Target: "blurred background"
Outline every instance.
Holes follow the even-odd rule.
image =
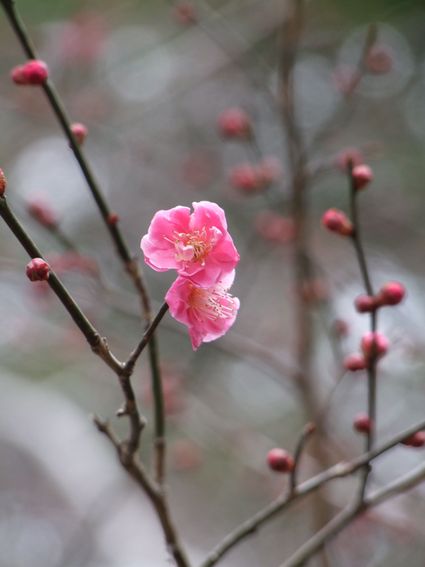
[[[326,448],[331,462],[352,458],[363,450],[363,437],[351,429],[354,415],[366,409],[366,381],[363,373],[344,375],[342,357],[356,350],[369,319],[354,310],[353,299],[364,290],[350,243],[321,229],[320,216],[331,205],[348,210],[348,183],[340,167],[349,151],[372,166],[376,180],[360,197],[363,233],[375,288],[392,279],[406,284],[408,299],[398,308],[383,310],[379,327],[391,340],[390,352],[379,365],[378,434],[382,440],[424,417],[424,327],[425,323],[424,276],[425,9],[422,1],[363,1],[321,0],[306,3],[305,28],[295,68],[296,117],[308,148],[310,233],[310,252],[315,264],[314,276],[304,290],[293,290],[293,225],[290,215],[290,178],[286,136],[278,109],[278,66],[281,25],[289,5],[283,0],[199,0],[191,2],[17,0],[17,5],[73,120],[89,127],[84,150],[135,254],[156,210],[208,199],[224,207],[241,260],[232,292],[242,300],[238,319],[228,335],[193,352],[185,329],[166,315],[159,332],[169,438],[169,485],[172,510],[194,564],[230,530],[283,491],[287,479],[267,469],[267,451],[277,445],[292,451],[308,415],[294,383],[294,305],[300,292],[314,315],[313,375],[317,409],[326,414]],[[93,413],[109,419],[124,436],[126,427],[113,416],[121,403],[121,392],[112,373],[94,357],[61,305],[44,285],[30,284],[24,274],[27,257],[3,223],[0,227],[0,306],[3,322],[0,333],[0,567],[162,567],[170,563],[151,505],[121,471],[112,448],[91,424]],[[9,78],[10,69],[25,59],[0,10],[0,164],[8,178],[9,203],[116,354],[123,359],[141,337],[138,302],[116,256],[80,172],[40,89],[15,86]],[[329,566],[424,566],[425,485],[372,511],[349,527],[327,550]],[[312,534],[311,502],[307,499],[271,522],[224,558],[220,566],[266,567],[278,565]],[[371,482],[378,488],[424,459],[422,450],[399,447],[379,460]],[[240,108],[250,117],[254,137],[244,140],[224,140],[217,125],[218,117],[228,108]],[[347,97],[348,86],[359,61],[370,21],[378,23],[378,35],[357,88]],[[133,378],[143,413],[151,420],[152,406],[147,359],[143,356]],[[349,501],[356,484],[347,478],[328,486],[322,497],[335,512]],[[144,269],[155,308],[159,307],[174,275]],[[318,464],[307,450],[300,475],[303,479],[317,471]],[[61,234],[52,234],[40,220],[40,209],[57,221]],[[142,457],[150,460],[151,425],[143,434]]]

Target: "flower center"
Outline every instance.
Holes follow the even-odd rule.
[[[176,256],[177,260],[185,262],[200,262],[202,266],[205,264],[205,259],[212,249],[214,244],[214,240],[211,237],[206,228],[194,231],[190,233],[181,233],[175,232],[174,244],[176,251]]]
[[[219,284],[214,287],[209,289],[204,289],[197,286],[193,286],[189,297],[189,303],[190,307],[193,311],[194,315],[199,321],[207,319],[207,320],[228,319],[235,315],[236,310],[233,296],[228,293],[224,287]]]

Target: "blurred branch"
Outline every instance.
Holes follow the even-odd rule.
[[[294,493],[297,485],[297,475],[300,461],[303,451],[308,440],[312,434],[316,431],[316,427],[314,423],[310,422],[305,425],[298,440],[294,453],[294,467],[291,472],[290,479],[290,493]]]
[[[354,507],[348,507],[339,514],[321,530],[317,533],[290,558],[281,565],[281,567],[297,567],[304,564],[327,543],[336,536],[349,524],[358,516],[369,509],[382,503],[391,498],[412,488],[425,479],[425,463],[422,463],[410,472],[400,477],[381,489],[375,491],[367,497],[359,504]]]
[[[115,245],[116,251],[132,281],[140,299],[145,322],[145,327],[148,328],[151,322],[151,308],[149,296],[137,258],[132,257],[128,246],[121,231],[116,222],[111,222],[112,212],[98,184],[84,155],[71,130],[71,122],[66,112],[63,104],[51,80],[49,79],[41,86],[72,150],[108,231]],[[26,56],[31,59],[38,59],[38,56],[23,22],[17,10],[15,0],[0,0],[11,26],[17,37]],[[163,407],[163,397],[156,341],[153,334],[149,343],[149,357],[151,370],[153,390],[155,397],[155,410]],[[165,445],[165,421],[163,412],[155,415],[155,450],[159,474],[161,478],[165,475],[163,469]]]
[[[241,541],[254,533],[263,525],[294,502],[318,489],[331,480],[351,475],[398,444],[411,435],[425,428],[425,420],[424,420],[396,435],[378,447],[348,462],[341,462],[335,465],[304,482],[296,486],[294,490],[280,497],[243,523],[223,539],[208,555],[199,567],[211,567],[216,564],[236,545]]]

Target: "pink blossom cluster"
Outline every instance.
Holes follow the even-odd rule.
[[[141,240],[141,248],[145,257],[145,261],[150,267],[159,272],[173,269],[177,271],[178,276],[166,294],[165,299],[174,318],[188,327],[193,349],[196,350],[202,342],[208,342],[223,336],[234,323],[239,306],[239,300],[228,292],[234,280],[236,266],[239,260],[239,256],[228,230],[224,211],[217,204],[207,201],[193,203],[193,213],[188,207],[178,206],[171,209],[158,211],[153,217],[147,233]]]

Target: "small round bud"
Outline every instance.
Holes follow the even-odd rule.
[[[246,112],[239,108],[230,108],[221,113],[218,119],[218,126],[221,134],[227,138],[248,138],[251,134],[251,122]]]
[[[364,355],[366,359],[370,359],[373,357],[379,358],[386,354],[388,350],[389,346],[389,341],[385,336],[378,332],[369,332],[364,334],[361,341],[361,347]]]
[[[283,449],[279,448],[275,448],[270,450],[267,456],[267,461],[270,469],[277,472],[287,473],[292,471],[294,467],[294,459],[288,452]]]
[[[174,14],[176,21],[182,25],[189,25],[193,24],[197,22],[197,15],[194,7],[191,3],[182,1],[177,4],[174,9]]]
[[[359,353],[355,353],[348,355],[344,358],[343,365],[346,370],[354,372],[363,370],[367,367],[367,363],[363,355]]]
[[[35,199],[28,202],[27,207],[28,213],[43,226],[49,228],[53,228],[57,226],[58,221],[57,217],[55,213],[48,204],[44,202],[40,199]]]
[[[375,45],[369,52],[366,58],[365,63],[366,68],[369,73],[377,75],[382,75],[388,73],[392,70],[393,66],[393,55],[391,51],[387,46],[381,45]]]
[[[282,170],[280,162],[277,158],[271,157],[267,157],[262,160],[258,166],[257,170],[257,174],[261,184],[265,186],[268,186],[275,182],[280,178],[282,174]]]
[[[266,240],[272,242],[285,244],[291,242],[295,235],[295,227],[293,219],[290,217],[286,217],[275,212],[271,211],[260,211],[255,218],[255,228],[259,235]]]
[[[0,196],[3,196],[5,192],[7,185],[7,180],[5,175],[2,169],[0,167]]]
[[[233,187],[247,194],[255,193],[264,188],[256,167],[248,163],[246,163],[234,167],[230,173],[230,182]]]
[[[347,172],[348,167],[354,167],[364,163],[364,159],[363,155],[359,149],[355,148],[346,148],[338,154],[336,158],[335,163],[338,168],[344,172]]]
[[[107,221],[110,226],[113,226],[117,224],[119,220],[119,216],[117,213],[113,212],[108,215]]]
[[[353,428],[357,431],[361,433],[368,433],[371,431],[372,427],[372,422],[367,414],[358,414],[355,418],[353,422]]]
[[[373,296],[365,295],[361,295],[356,298],[355,303],[355,307],[358,312],[361,313],[374,312],[378,306],[376,300]]]
[[[423,447],[425,444],[425,431],[418,431],[405,439],[401,442],[402,444],[407,446],[416,448]]]
[[[11,77],[15,84],[24,85],[41,85],[45,83],[48,77],[48,68],[45,62],[38,60],[30,60],[25,63],[12,69],[11,73]]]
[[[49,276],[50,271],[50,267],[48,263],[44,260],[40,258],[34,258],[27,264],[26,269],[26,274],[30,281],[34,282],[37,281],[47,281]]]
[[[345,214],[345,213],[335,208],[331,208],[326,211],[322,217],[322,225],[330,231],[339,234],[343,236],[351,236],[353,233],[353,226],[351,222]]]
[[[82,145],[87,137],[88,133],[88,129],[87,128],[84,124],[80,123],[73,123],[70,127],[72,133],[76,140],[79,145]]]
[[[370,167],[366,165],[356,165],[352,170],[352,176],[355,188],[358,190],[363,189],[367,185],[373,180],[373,173]]]
[[[405,287],[401,283],[393,281],[385,284],[381,289],[378,295],[378,300],[381,305],[388,305],[393,306],[399,304],[403,300],[406,293]]]

